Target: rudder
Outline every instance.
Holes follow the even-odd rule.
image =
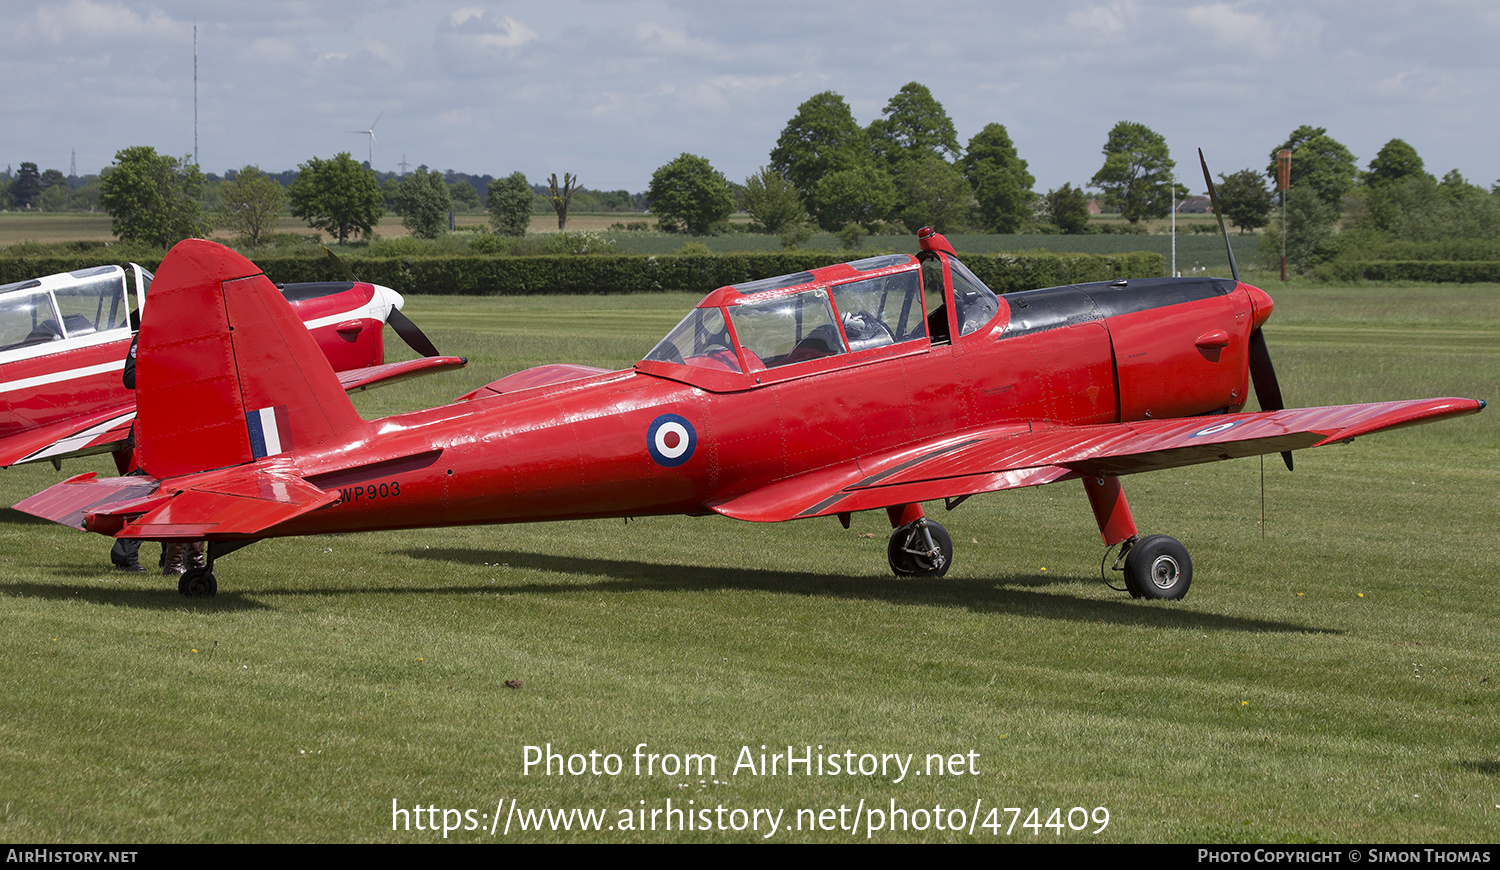
[[[347,438],[351,430],[362,423],[322,352],[283,296],[252,262],[233,251],[210,241],[191,239],[174,246],[163,261],[150,289],[137,346],[137,403],[136,438],[141,467],[151,476],[162,479],[250,462],[269,455],[292,453]]]

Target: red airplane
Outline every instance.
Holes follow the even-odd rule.
[[[121,372],[134,333],[132,308],[143,311],[153,275],[134,263],[129,272],[117,265],[53,275],[0,287],[0,467],[45,460],[58,464],[65,457],[114,452],[122,472],[128,467],[130,428],[135,415],[135,395],[122,386]],[[363,282],[350,281],[288,284],[280,288],[347,390],[363,389],[463,364],[457,357],[439,357],[429,341],[399,310],[404,300],[391,289]],[[387,322],[425,358],[385,366],[382,328]]]
[[[1447,398],[1284,410],[1260,328],[1273,311],[1269,295],[1237,280],[1204,278],[1131,279],[995,295],[961,263],[943,236],[924,229],[918,256],[886,255],[718,289],[708,295],[640,363],[622,372],[555,364],[512,374],[440,407],[369,421],[360,418],[290,306],[250,261],[209,241],[183,241],[163,260],[140,334],[136,426],[141,478],[74,477],[19,503],[19,511],[121,539],[209,542],[209,565],[184,573],[178,590],[193,597],[216,593],[215,559],[247,543],[268,537],[546,520],[712,513],[757,522],[778,521],[885,510],[894,529],[887,550],[898,575],[942,576],[952,564],[953,544],[941,526],[924,516],[921,502],[944,499],[950,509],[973,494],[1080,479],[1106,545],[1125,545],[1117,565],[1135,597],[1182,598],[1193,570],[1186,548],[1168,535],[1139,536],[1120,485],[1124,474],[1342,442],[1375,431],[1477,412],[1483,401]],[[1265,411],[1242,413],[1252,378]]]

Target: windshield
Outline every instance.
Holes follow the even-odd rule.
[[[644,359],[736,372],[742,371],[732,346],[723,314],[719,308],[699,308],[689,313]]]
[[[954,293],[955,311],[960,329],[960,335],[968,335],[992,320],[999,310],[999,301],[996,295],[976,276],[955,257],[943,255],[949,265]]]

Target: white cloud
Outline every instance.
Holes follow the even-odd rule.
[[[498,49],[515,48],[538,39],[538,34],[526,25],[507,15],[487,18],[483,9],[475,8],[464,8],[451,13],[446,31],[453,37],[485,48]]]
[[[16,36],[21,40],[39,40],[57,44],[68,44],[80,39],[105,38],[110,39],[179,37],[191,31],[191,24],[174,21],[158,9],[152,8],[144,14],[133,11],[127,4],[93,2],[89,0],[72,0],[64,4],[38,4],[29,20],[23,19],[15,23]]]

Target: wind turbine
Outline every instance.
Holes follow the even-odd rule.
[[[368,129],[357,131],[347,131],[354,134],[368,135],[369,139],[369,166],[373,170],[373,147],[375,140],[374,128],[383,115],[383,109]]]

